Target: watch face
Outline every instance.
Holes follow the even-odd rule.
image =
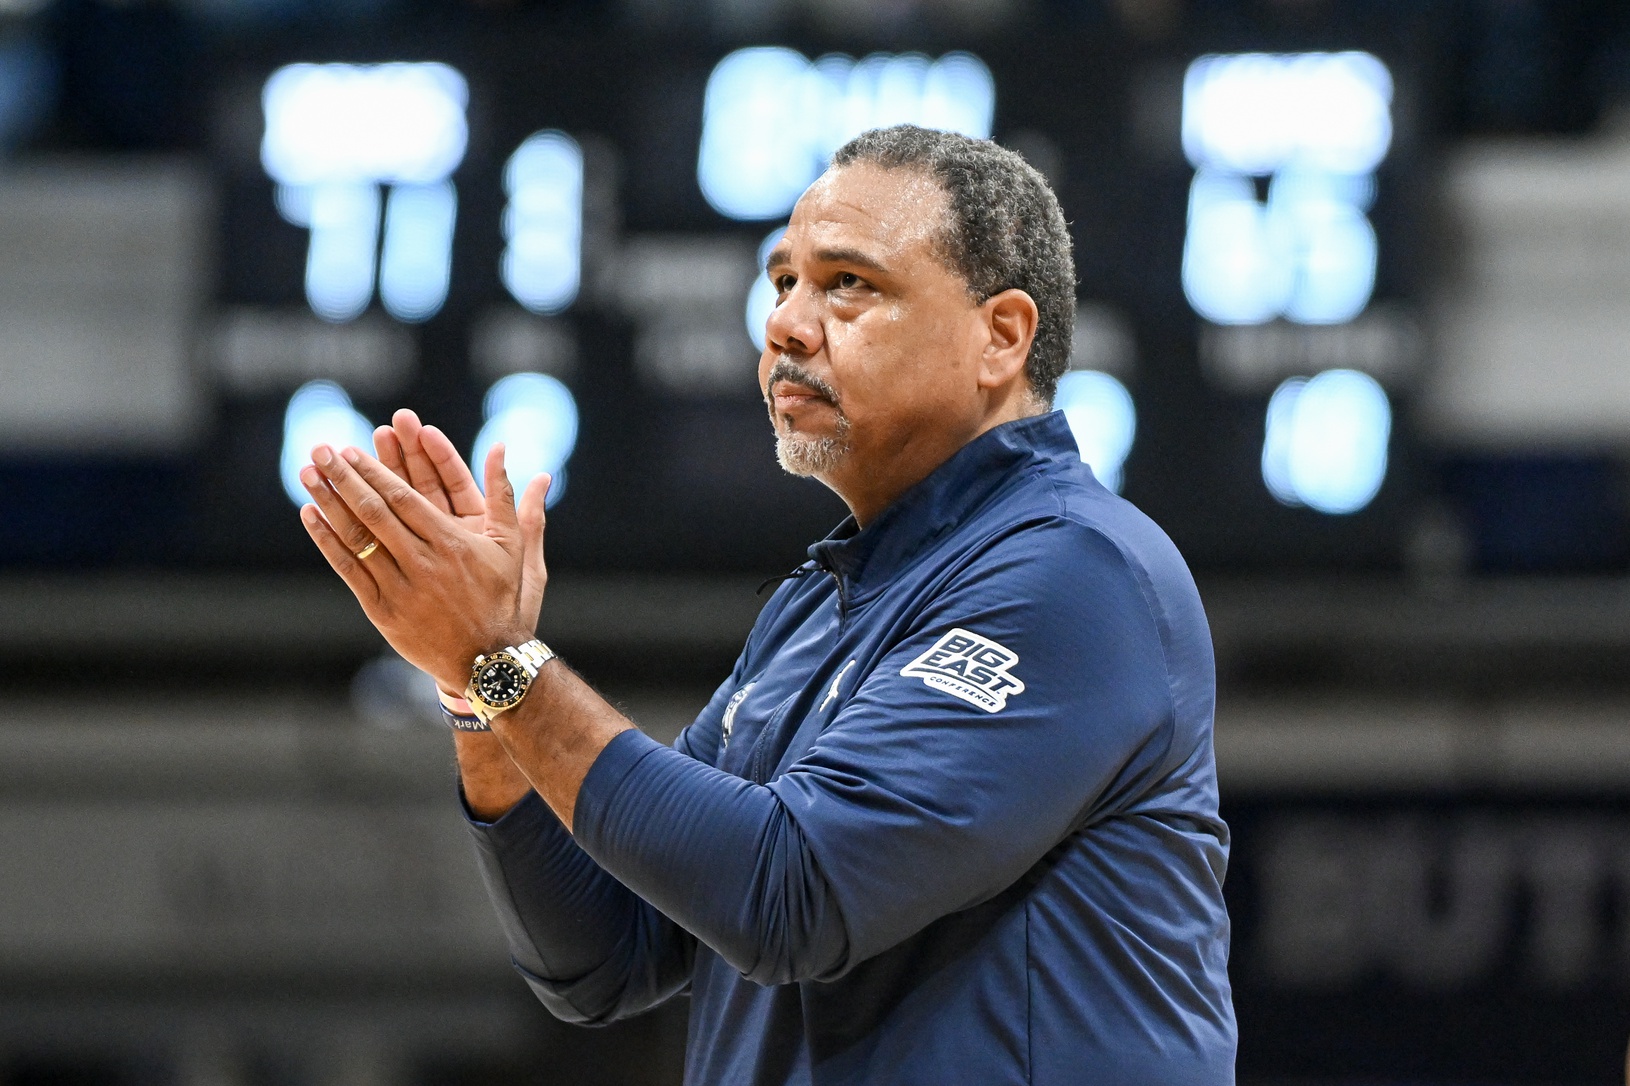
[[[525,671],[515,662],[503,656],[485,663],[478,672],[473,685],[481,700],[494,707],[506,707],[519,701],[529,685]]]

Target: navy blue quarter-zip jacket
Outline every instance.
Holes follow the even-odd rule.
[[[1222,895],[1229,834],[1219,815],[1212,746],[1215,679],[1209,631],[1191,575],[1173,545],[1151,521],[1092,478],[1060,413],[1002,425],[974,440],[860,531],[851,519],[810,549],[811,561],[766,604],[731,675],[670,750],[634,730],[618,736],[596,760],[577,797],[575,838],[533,794],[493,824],[472,823],[484,875],[520,971],[549,1010],[566,1020],[598,1024],[641,1012],[687,989],[692,1000],[685,1081],[696,1086],[874,1086],[936,1083],[1137,1086],[1220,1086],[1232,1083],[1236,1033],[1226,970],[1229,930]]]

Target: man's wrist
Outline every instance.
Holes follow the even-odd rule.
[[[515,707],[526,697],[542,668],[557,655],[539,639],[531,637],[477,657],[472,667],[471,679],[464,695],[474,715],[487,725],[497,716]]]

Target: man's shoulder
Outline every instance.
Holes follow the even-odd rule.
[[[1192,592],[1193,580],[1177,547],[1160,526],[1137,506],[1102,486],[1084,464],[1051,465],[1048,470],[1025,473],[989,507],[974,533],[984,537],[991,556],[1021,555],[1059,569],[1117,568],[1152,583],[1172,582],[1175,588]]]
[[[1124,618],[1134,611],[1147,617],[1163,642],[1208,660],[1211,652],[1209,626],[1194,578],[1176,545],[1154,521],[1131,503],[1098,484],[1084,465],[1079,470],[1032,472],[992,506],[966,541],[963,577],[989,582],[989,590],[1022,599],[1039,614],[1090,611],[1091,626],[1109,615],[1102,608],[1107,595],[1121,602],[1113,611]]]

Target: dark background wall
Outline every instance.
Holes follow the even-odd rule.
[[[742,312],[758,244],[783,218],[733,220],[711,207],[696,178],[709,73],[737,48],[778,45],[816,56],[972,52],[988,67],[996,96],[991,133],[1049,173],[1071,223],[1080,275],[1075,369],[1113,375],[1137,414],[1122,490],[1167,528],[1196,569],[1216,635],[1221,686],[1217,742],[1225,812],[1236,834],[1229,882],[1242,1083],[1581,1084],[1619,1081],[1630,1024],[1630,683],[1630,521],[1625,449],[1630,448],[1630,168],[1630,24],[1615,3],[1066,0],[459,3],[452,0],[13,0],[0,9],[0,771],[0,1083],[652,1083],[677,1081],[686,1005],[595,1032],[553,1023],[508,968],[461,836],[446,740],[427,711],[425,684],[391,656],[311,549],[278,478],[292,396],[311,379],[337,381],[366,421],[408,404],[471,448],[493,383],[517,369],[559,377],[579,413],[565,496],[551,511],[544,636],[654,735],[672,737],[725,673],[760,604],[757,583],[794,565],[844,511],[829,493],[775,469]],[[1391,138],[1374,174],[1375,288],[1350,321],[1219,324],[1202,317],[1183,289],[1194,164],[1182,145],[1184,72],[1200,56],[1363,51],[1387,66]],[[285,64],[450,64],[469,89],[446,298],[426,320],[393,317],[377,291],[354,319],[320,320],[303,283],[311,232],[286,221],[261,155],[267,79]],[[1390,413],[1385,474],[1371,502],[1337,515],[1275,499],[1262,470],[1270,400],[1285,382],[1336,369],[1373,376]],[[539,130],[566,132],[582,150],[582,290],[559,312],[529,314],[501,278],[509,156]]]

